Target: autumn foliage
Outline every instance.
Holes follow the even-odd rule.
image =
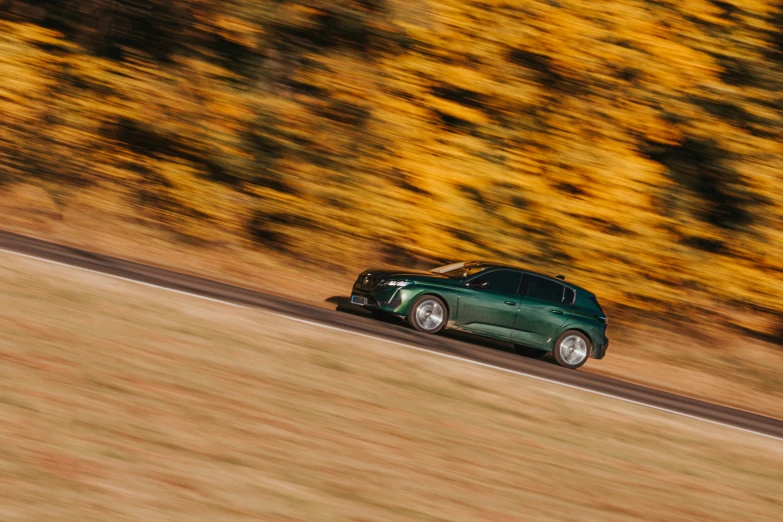
[[[111,0],[5,1],[0,1],[0,180],[6,188],[30,183],[42,187],[66,216],[69,200],[85,190],[121,194],[128,211],[183,238],[245,242],[309,259],[353,266],[361,259],[403,263],[483,257],[563,273],[595,290],[604,300],[627,308],[720,314],[738,306],[764,319],[747,327],[775,337],[783,308],[783,143],[783,3],[766,0],[532,0],[528,1],[398,0],[307,1]]]

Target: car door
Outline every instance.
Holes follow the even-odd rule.
[[[565,323],[571,313],[570,306],[574,298],[574,291],[555,281],[530,274],[526,274],[522,287],[523,291],[519,308],[512,335],[513,341],[518,343],[544,349]]]
[[[519,293],[523,272],[509,269],[496,269],[481,274],[469,280],[460,293],[456,322],[458,326],[469,331],[479,334],[502,339],[510,339],[515,322],[520,302],[522,297]]]

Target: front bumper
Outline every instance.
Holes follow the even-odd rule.
[[[401,288],[393,287],[380,287],[370,291],[354,285],[352,292],[352,296],[367,297],[367,304],[362,307],[369,309],[382,310],[394,314],[402,307],[403,301],[401,294]]]

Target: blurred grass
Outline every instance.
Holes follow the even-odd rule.
[[[0,432],[1,516],[3,520],[357,520],[777,520],[782,506],[779,494],[783,456],[777,441],[471,365],[289,321],[252,310],[239,309],[6,254],[0,267],[0,359],[0,411],[6,427]],[[75,302],[68,297],[77,288],[83,299]]]
[[[491,258],[569,275],[621,310],[662,313],[688,320],[705,316],[772,340],[780,338],[783,248],[780,143],[783,76],[783,5],[771,0],[748,2],[533,1],[513,4],[505,2],[354,0],[337,4],[320,0],[273,2],[188,0],[31,2],[16,0],[0,5],[0,69],[6,79],[0,87],[0,188],[24,218],[56,227],[76,221],[86,205],[123,235],[127,221],[165,232],[171,244],[196,244],[208,249],[262,249],[341,271],[354,270],[367,261],[407,265],[465,258]],[[19,199],[19,193],[35,189],[47,198]]]

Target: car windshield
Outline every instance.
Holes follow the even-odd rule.
[[[461,279],[478,273],[489,267],[477,262],[459,262],[435,268],[429,271],[454,279]]]

